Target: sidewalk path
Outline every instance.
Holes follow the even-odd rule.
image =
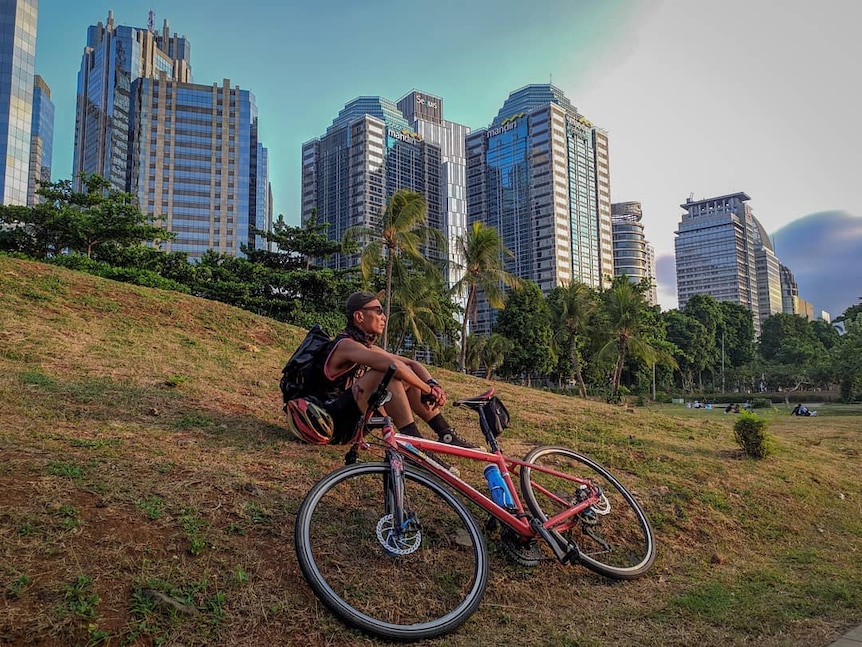
[[[862,647],[862,625],[847,632],[844,636],[831,643],[828,647]]]

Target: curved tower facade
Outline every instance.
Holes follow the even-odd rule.
[[[611,204],[613,236],[613,247],[615,276],[627,275],[633,283],[638,283],[646,278],[650,280],[651,287],[645,296],[650,305],[657,305],[657,298],[653,248],[645,238],[642,220],[642,207],[640,202],[623,202]]]

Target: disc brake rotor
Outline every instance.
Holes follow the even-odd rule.
[[[398,532],[394,529],[393,514],[387,514],[380,519],[376,526],[376,537],[386,553],[393,556],[398,555],[407,555],[417,551],[421,544],[422,534],[420,529],[409,518],[405,524],[405,528]]]

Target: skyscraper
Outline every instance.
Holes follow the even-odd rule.
[[[649,279],[651,287],[645,295],[647,302],[651,305],[657,305],[656,280],[654,263],[654,250],[645,237],[642,221],[642,207],[640,202],[625,202],[611,204],[614,264],[615,276],[626,275],[634,283],[638,283],[644,279]]]
[[[466,162],[465,139],[469,132],[469,127],[443,119],[443,99],[420,91],[411,91],[396,104],[417,134],[440,148],[441,228],[448,243],[447,284],[454,285],[463,275],[463,259],[456,241],[465,234],[467,213],[466,194]]]
[[[31,137],[38,0],[0,0],[0,205],[27,205],[31,147]]]
[[[51,181],[51,171],[53,146],[54,106],[50,98],[50,89],[41,76],[36,75],[34,79],[33,98],[33,107],[31,131],[31,142],[28,183],[28,206],[33,206],[39,202],[40,198],[36,193],[40,185]]]
[[[318,222],[329,224],[328,237],[338,241],[350,227],[377,225],[388,198],[399,189],[407,189],[424,195],[427,206],[427,225],[441,231],[451,241],[463,228],[463,191],[462,174],[463,146],[458,143],[467,128],[443,119],[441,99],[417,91],[409,93],[397,103],[383,97],[361,96],[347,103],[323,135],[304,144],[302,150],[302,218],[304,223],[316,211]],[[357,263],[358,255],[348,258],[337,255],[330,261],[333,267],[347,267]],[[437,249],[425,250],[430,257],[444,260]]]
[[[162,34],[152,30],[152,12],[148,29],[115,25],[113,13],[109,12],[106,24],[98,23],[88,28],[87,40],[78,77],[75,140],[73,171],[76,184],[80,189],[80,182],[76,177],[81,173],[96,173],[109,180],[113,189],[129,192],[130,179],[129,156],[130,111],[132,84],[136,79],[163,77],[173,80],[187,82],[191,80],[190,45],[186,37],[170,36],[168,21],[164,21]]]
[[[167,251],[185,251],[193,260],[209,249],[236,256],[242,255],[241,244],[256,245],[249,226],[268,230],[269,199],[267,151],[257,139],[257,110],[253,94],[248,91],[230,87],[229,80],[209,86],[178,82],[162,78],[140,78],[132,84],[130,119],[132,126],[130,160],[130,192],[137,196],[142,213],[158,220],[178,237],[166,243]]]
[[[515,255],[507,263],[510,273],[536,282],[544,292],[575,280],[600,289],[607,286],[614,273],[607,133],[595,126],[578,111],[560,89],[550,84],[528,85],[510,94],[490,126],[472,133],[467,138],[467,192],[468,224],[479,220],[498,230],[504,243]],[[487,332],[493,315],[480,303],[477,330]]]
[[[260,247],[250,228],[271,229],[271,214],[268,155],[258,138],[258,114],[253,94],[224,80],[222,85],[198,85],[191,82],[190,44],[186,36],[171,35],[166,20],[161,33],[154,32],[152,11],[147,29],[115,25],[111,12],[107,21],[90,27],[78,79],[74,172],[96,173],[108,179],[114,189],[135,194],[140,209],[178,236],[166,245],[168,250],[186,252],[192,261],[209,249],[233,255],[242,255],[241,246]]]
[[[786,314],[797,315],[803,316],[809,320],[814,320],[814,314],[813,304],[799,297],[797,284],[795,278],[791,269],[781,263],[780,268],[780,279],[782,298],[782,312]]]
[[[744,306],[752,312],[755,330],[758,335],[762,321],[768,316],[782,311],[779,264],[765,230],[756,218],[747,202],[750,198],[747,194],[740,192],[696,201],[690,198],[681,206],[685,211],[676,234],[675,249],[678,298],[679,307],[684,308],[689,298],[695,294],[709,294],[719,301],[730,301]]]

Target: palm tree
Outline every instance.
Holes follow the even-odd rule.
[[[481,289],[492,307],[503,308],[505,295],[503,286],[514,287],[520,284],[519,279],[503,269],[503,256],[513,257],[513,253],[505,247],[496,229],[486,226],[478,220],[463,236],[458,236],[457,245],[464,262],[460,269],[464,270],[464,275],[452,288],[453,293],[460,294],[467,290],[467,298],[461,334],[461,352],[459,366],[460,371],[465,371],[467,346],[466,342],[468,325],[471,317],[475,317],[477,302],[477,289]]]
[[[470,333],[466,341],[466,349],[464,369],[469,372],[477,371],[482,366],[482,358],[488,338],[486,335]]]
[[[506,355],[512,351],[515,343],[503,335],[498,333],[492,333],[485,342],[482,354],[482,361],[484,365],[486,373],[486,379],[492,380],[494,371],[502,365],[505,359]]]
[[[433,277],[429,278],[427,274],[418,274],[414,273],[406,276],[393,287],[391,319],[386,323],[393,334],[394,347],[397,351],[403,349],[406,337],[412,338],[412,350],[411,357],[415,357],[416,349],[424,343],[428,343],[433,347],[437,346],[437,334],[445,325],[444,318],[446,314],[440,310],[440,294],[444,291],[441,282]]]
[[[401,188],[392,195],[381,215],[380,224],[369,227],[352,227],[345,234],[345,240],[362,240],[367,242],[361,253],[360,267],[366,286],[370,283],[371,278],[381,263],[385,261],[386,271],[385,306],[387,319],[382,337],[382,344],[386,349],[393,288],[393,276],[404,277],[405,269],[400,257],[405,256],[417,264],[432,267],[422,255],[421,246],[431,241],[441,249],[446,245],[442,233],[438,230],[425,226],[427,215],[425,198],[421,194]]]
[[[586,389],[580,364],[578,344],[582,336],[586,333],[589,320],[599,307],[591,289],[586,284],[579,282],[571,282],[553,291],[549,304],[555,331],[555,342],[561,345],[566,342],[574,374],[578,384],[581,397],[586,398]]]
[[[641,291],[624,276],[616,278],[606,294],[606,309],[613,336],[598,353],[599,359],[615,356],[615,366],[612,379],[612,389],[611,398],[617,400],[622,372],[627,354],[640,358],[649,365],[659,360],[676,367],[676,361],[666,353],[655,347],[645,338],[644,313],[648,307]]]

